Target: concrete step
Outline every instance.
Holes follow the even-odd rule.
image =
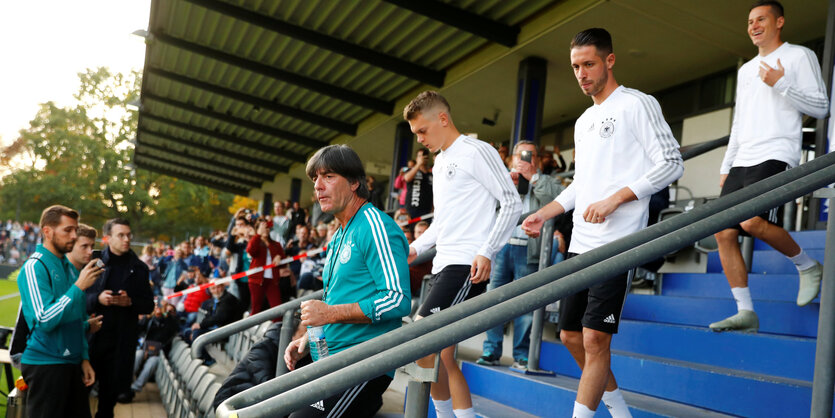
[[[811,230],[809,231],[800,231],[790,232],[790,234],[800,247],[807,250],[818,249],[825,249],[826,230]],[[769,250],[773,249],[769,245],[762,241],[755,239],[754,242],[754,250]]]
[[[539,417],[565,417],[571,415],[579,381],[576,377],[569,377],[562,375],[548,377],[542,376],[529,376],[511,371],[505,367],[495,367],[481,366],[465,361],[461,366],[472,393],[482,397],[488,397],[503,405],[507,405]],[[624,397],[634,417],[723,417],[727,415],[685,404],[657,398],[634,392],[624,391]],[[596,417],[610,417],[606,407],[602,403],[597,409]]]
[[[706,327],[711,323],[732,315],[737,312],[734,300],[654,295],[630,294],[627,298],[622,315],[623,319],[692,326]],[[799,307],[792,302],[759,301],[754,305],[760,321],[760,333],[805,337],[816,337],[819,311],[819,305],[815,304]]]
[[[797,270],[793,263],[786,257],[775,250],[767,249],[769,250],[755,250],[753,256],[751,273],[760,274],[797,274]],[[718,252],[713,252],[708,254],[707,269],[707,273],[722,273],[721,261],[720,263]],[[806,251],[811,257],[821,262],[824,260],[824,249],[811,249]]]
[[[816,340],[809,338],[791,337],[768,334],[729,332],[717,333],[703,327],[696,327],[625,320],[621,323],[619,333],[612,338],[612,349],[627,352],[740,370],[750,372],[808,381],[813,379]],[[559,345],[559,343],[544,341],[543,345]]]
[[[611,367],[620,387],[627,390],[724,413],[743,416],[770,417],[809,416],[812,386],[810,382],[736,370],[721,367],[617,351],[613,351]],[[542,346],[541,368],[579,379],[581,372],[566,348],[559,343]]]
[[[723,273],[665,273],[663,277],[661,294],[667,296],[698,297],[706,298],[733,299],[726,277]],[[749,274],[749,287],[754,301],[770,301],[795,302],[799,285],[799,278],[797,272],[788,274]],[[811,303],[819,303],[818,297]]]

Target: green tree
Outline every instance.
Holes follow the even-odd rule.
[[[201,228],[224,228],[228,219],[227,208],[233,201],[233,195],[142,169],[131,170],[127,167],[134,149],[131,140],[135,137],[138,114],[127,110],[127,103],[138,99],[141,74],[135,71],[130,74],[112,73],[106,68],[96,68],[79,74],[80,85],[74,106],[60,107],[52,102],[43,103],[27,128],[20,131],[20,137],[0,154],[0,164],[8,165],[13,160],[29,162],[27,166],[19,167],[0,180],[0,218],[14,218],[19,215],[22,220],[37,221],[44,207],[58,203],[72,207],[82,213],[82,221],[100,229],[104,220],[115,217],[129,219],[139,237],[182,236],[189,232],[194,234]]]

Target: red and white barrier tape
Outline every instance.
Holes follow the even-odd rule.
[[[397,222],[397,223],[400,227],[416,223],[424,220],[429,219],[434,217],[434,213],[431,213],[424,215],[410,219],[409,221],[405,221]]]
[[[319,254],[326,250],[326,246],[321,248],[315,249],[290,257],[286,257],[277,262],[264,266],[257,267],[249,269],[243,272],[237,273],[223,278],[219,278],[198,286],[193,286],[179,292],[166,296],[167,300],[199,291],[203,291],[213,286],[228,283],[238,279],[262,272],[266,269],[288,264],[301,259]]]
[[[238,279],[262,272],[266,269],[288,264],[294,261],[311,256],[316,255],[326,250],[326,246],[322,248],[316,249],[294,256],[281,259],[278,263],[274,263],[264,266],[254,268],[229,276],[223,278],[219,278],[198,286],[193,286],[179,292],[166,296],[167,300],[199,291],[202,291],[216,285],[229,283]],[[398,226],[404,226],[416,223],[434,217],[434,212],[405,221],[397,222]]]

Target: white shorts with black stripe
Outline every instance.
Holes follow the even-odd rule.
[[[325,417],[329,418],[352,417],[373,417],[381,407],[383,402],[382,396],[393,379],[387,375],[383,375],[348,389],[331,397],[316,402],[291,414],[291,418]]]
[[[470,277],[471,265],[449,265],[433,276],[430,282],[430,287],[422,305],[418,311],[418,315],[425,317],[484,293],[489,282],[486,280],[480,283],[472,283]]]

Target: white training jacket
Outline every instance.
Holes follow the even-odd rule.
[[[436,274],[449,265],[471,265],[477,254],[492,260],[496,253],[505,245],[522,212],[522,204],[508,172],[497,151],[490,145],[482,141],[461,135],[445,150],[440,151],[435,159],[433,185],[434,219],[429,228],[410,245],[419,255],[435,245],[437,252],[433,262],[432,273]],[[496,213],[497,201],[500,209]]]

